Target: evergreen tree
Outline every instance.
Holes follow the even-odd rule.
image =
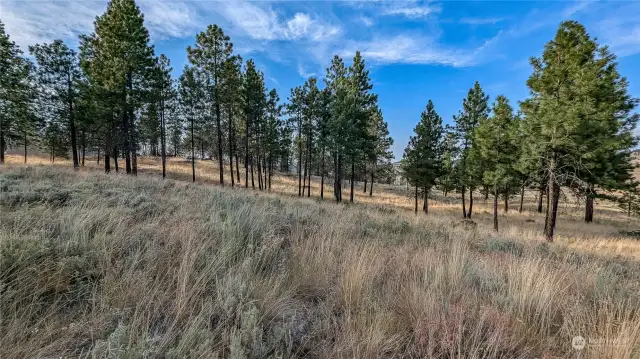
[[[162,175],[164,179],[166,176],[166,162],[167,150],[166,141],[167,123],[166,119],[168,111],[168,104],[175,95],[172,84],[171,73],[173,69],[170,65],[170,60],[163,54],[161,54],[157,61],[156,68],[156,76],[154,84],[158,109],[160,129],[160,140],[162,163]]]
[[[500,95],[496,99],[492,110],[493,114],[490,118],[482,119],[474,132],[474,148],[482,164],[483,170],[482,176],[483,182],[490,188],[494,198],[493,206],[494,230],[498,232],[498,195],[505,190],[505,198],[509,199],[506,190],[515,180],[517,173],[514,167],[517,160],[517,145],[513,136],[514,128],[517,124],[511,107],[506,97]]]
[[[303,144],[303,121],[304,117],[303,112],[305,97],[304,88],[300,86],[292,89],[287,105],[287,111],[290,117],[290,122],[292,122],[297,134],[295,139],[295,143],[298,150],[297,163],[298,185],[298,197],[303,195],[302,191],[303,187],[302,182],[302,166]]]
[[[199,81],[197,71],[194,67],[185,66],[182,74],[179,80],[179,90],[180,107],[188,125],[189,139],[191,149],[192,181],[195,182],[195,130],[199,111],[200,112],[204,95],[204,90],[202,85]]]
[[[10,40],[9,36],[5,31],[4,25],[0,20],[0,164],[3,164],[5,160],[5,152],[10,141],[15,141],[24,137],[25,130],[32,125],[27,123],[32,117],[27,112],[29,108],[28,103],[31,87],[29,80],[31,67],[29,62],[22,57],[22,53],[16,44]]]
[[[454,133],[452,128],[447,125],[444,130],[443,149],[443,171],[439,181],[439,185],[444,197],[446,198],[449,192],[457,188],[456,176],[456,171],[458,155],[458,150],[456,138],[456,134]]]
[[[264,118],[265,104],[265,88],[263,75],[256,68],[253,60],[248,60],[245,66],[245,70],[243,78],[242,99],[244,106],[243,110],[245,125],[245,159],[244,163],[245,169],[245,188],[248,188],[249,174],[251,170],[252,182],[252,188],[255,188],[254,173],[254,160],[256,158],[256,147],[259,139],[257,131],[260,129],[262,119]]]
[[[354,188],[356,163],[366,158],[365,154],[374,151],[375,143],[375,134],[369,132],[372,115],[377,108],[377,95],[371,92],[373,86],[369,77],[369,72],[366,68],[364,60],[361,56],[358,50],[354,57],[352,65],[349,67],[347,78],[348,84],[346,109],[347,113],[345,120],[345,131],[343,134],[347,140],[346,153],[351,163],[350,190],[350,202],[354,201]]]
[[[203,74],[207,77],[208,86],[207,90],[211,95],[212,104],[214,108],[214,112],[216,124],[217,142],[217,148],[219,164],[219,183],[224,186],[224,169],[222,140],[221,117],[222,98],[221,95],[224,67],[226,62],[232,54],[232,44],[229,37],[225,35],[222,29],[216,25],[209,25],[206,31],[199,33],[196,37],[196,45],[192,48],[190,45],[187,49],[189,60],[193,65],[198,67]]]
[[[389,163],[393,157],[393,154],[390,149],[394,142],[389,133],[388,126],[384,120],[380,109],[377,107],[372,116],[372,126],[374,137],[373,151],[371,151],[370,164],[370,170],[371,182],[369,188],[369,196],[373,196],[373,189],[376,170],[379,163]]]
[[[334,177],[334,197],[338,203],[342,201],[342,186],[344,155],[345,148],[349,145],[348,139],[345,134],[348,130],[347,121],[348,116],[347,109],[348,101],[347,97],[349,88],[347,80],[347,70],[342,59],[338,56],[334,56],[331,65],[327,70],[325,78],[325,86],[329,93],[331,118],[328,125],[330,135],[329,139],[334,167],[333,171]]]
[[[232,186],[235,186],[235,180],[240,181],[238,162],[236,132],[237,134],[236,119],[242,112],[241,94],[242,86],[242,74],[241,70],[242,62],[242,58],[238,56],[231,56],[225,62],[223,66],[222,80],[223,90],[223,99],[222,99],[227,117],[228,143],[230,174]],[[235,153],[236,161],[236,177],[234,180],[233,158]]]
[[[455,132],[460,143],[460,159],[457,170],[458,180],[462,194],[462,209],[464,218],[471,218],[473,203],[473,191],[478,183],[477,165],[472,162],[469,157],[472,155],[473,141],[473,132],[479,122],[488,116],[488,96],[485,95],[479,83],[475,82],[474,87],[470,89],[467,96],[463,101],[463,110],[456,116],[454,116],[455,126]],[[467,212],[466,208],[465,197],[465,192],[468,187],[469,191],[469,208]]]
[[[428,197],[431,189],[436,183],[438,179],[443,173],[443,154],[444,150],[443,141],[443,132],[442,119],[436,112],[433,104],[430,99],[424,112],[422,112],[420,121],[414,129],[415,135],[411,137],[408,145],[405,150],[402,162],[402,168],[404,175],[407,180],[415,189],[415,211],[417,214],[418,208],[418,197],[419,189],[421,189],[424,196],[423,212],[428,213]]]
[[[91,75],[97,86],[102,88],[103,92],[107,92],[108,96],[113,96],[118,105],[121,120],[119,142],[125,154],[126,173],[137,174],[137,136],[135,114],[142,108],[148,87],[149,75],[155,64],[154,59],[154,48],[150,44],[149,33],[144,24],[144,17],[134,0],[112,0],[108,3],[106,12],[101,16],[97,17],[94,23],[95,29],[93,34],[81,38]],[[113,135],[119,132],[113,131]]]
[[[528,151],[540,157],[547,181],[548,203],[544,235],[548,241],[553,241],[561,186],[588,188],[599,184],[606,178],[615,177],[603,174],[620,172],[610,168],[601,169],[596,167],[597,162],[607,161],[629,151],[627,147],[634,143],[631,133],[638,120],[637,116],[629,113],[636,103],[626,92],[627,82],[618,76],[614,56],[610,54],[605,47],[599,47],[587,33],[584,27],[575,21],[562,22],[554,40],[546,44],[542,58],[532,58],[533,73],[527,82],[532,96],[522,104],[526,126],[537,133],[535,140],[529,144]],[[625,155],[609,164],[618,168],[626,162]],[[586,171],[594,175],[585,175]]]

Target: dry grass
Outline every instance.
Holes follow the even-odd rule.
[[[590,254],[565,239],[549,246],[516,229],[520,216],[506,216],[511,223],[497,236],[480,225],[477,229],[466,229],[444,210],[425,216],[378,206],[348,206],[308,199],[290,199],[280,195],[237,190],[143,176],[135,178],[43,166],[30,167],[10,166],[0,172],[0,358],[37,357],[129,358],[148,357],[242,358],[293,357],[369,358],[382,357],[447,358],[492,358],[575,357],[578,353],[570,346],[573,336],[583,335],[588,344],[580,353],[582,358],[640,358],[640,264],[635,260],[604,253]],[[603,236],[611,224],[600,224]],[[591,251],[605,251],[595,244]]]
[[[625,234],[640,229],[640,220],[636,217],[628,218],[615,204],[604,200],[596,203],[595,221],[586,225],[583,220],[583,204],[566,192],[567,197],[561,199],[556,234],[556,242],[568,247],[596,255],[623,256],[640,260],[640,241]],[[507,214],[500,210],[500,229],[506,236],[542,242],[543,215],[536,212],[537,200],[535,191],[526,191],[524,213],[518,213],[519,195],[510,200],[510,210]],[[380,211],[414,211],[413,189],[402,186],[375,184],[373,197],[362,191],[363,183],[356,183],[355,203],[368,205]],[[455,222],[461,217],[460,195],[452,192],[445,198],[441,192],[434,190],[430,202],[430,216],[442,217]],[[297,198],[298,190],[298,177],[294,174],[276,173],[272,181],[272,193]],[[474,220],[484,229],[492,229],[492,200],[485,201],[481,194],[476,193],[474,204]],[[191,183],[191,163],[181,158],[168,158],[167,169],[167,177],[184,183]],[[218,168],[217,162],[208,160],[198,160],[196,164],[196,182],[219,186]],[[149,177],[156,178],[161,175],[161,160],[156,157],[138,157],[140,177]],[[97,165],[95,157],[88,157],[82,172],[103,172],[103,164]],[[48,158],[41,156],[29,156],[27,165],[51,165]],[[311,199],[319,198],[320,177],[312,177]],[[7,155],[7,163],[11,166],[23,166],[23,157],[19,155]],[[333,188],[329,179],[325,178],[325,201],[332,202]],[[69,160],[57,159],[54,166],[67,168],[72,165]],[[349,187],[347,182],[343,187],[343,198],[349,200]],[[230,188],[229,167],[225,171],[225,186]],[[242,183],[236,189],[244,189],[244,170],[240,170]],[[120,169],[124,166],[123,160],[119,160]],[[499,206],[503,206],[502,199]]]

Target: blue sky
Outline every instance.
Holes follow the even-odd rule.
[[[324,71],[334,54],[342,55],[349,62],[356,50],[360,50],[368,64],[380,105],[395,141],[394,152],[398,160],[421,113],[429,99],[433,100],[437,110],[448,124],[461,105],[462,99],[475,80],[479,81],[492,100],[499,94],[504,94],[514,103],[527,97],[526,79],[530,73],[528,57],[540,55],[545,43],[552,38],[561,21],[571,19],[581,21],[590,33],[612,49],[619,59],[619,71],[629,79],[631,95],[640,96],[640,2],[549,2],[501,1],[497,2],[429,1],[273,1],[163,1],[139,0],[157,53],[166,53],[175,69],[181,70],[186,62],[186,46],[192,44],[196,33],[205,29],[208,24],[219,24],[231,37],[236,49],[245,59],[253,58],[264,73],[268,86],[276,88],[284,101],[288,97],[290,88],[300,84],[309,76],[323,77]],[[0,16],[12,38],[25,50],[28,45],[60,38],[76,46],[78,34],[91,32],[93,18],[105,11],[106,1],[77,1],[1,0]]]

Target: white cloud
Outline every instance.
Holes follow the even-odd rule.
[[[370,17],[365,16],[361,16],[358,20],[367,27],[371,27],[375,24],[374,20]]]
[[[471,51],[466,51],[458,49],[449,49],[441,47],[434,39],[417,35],[401,34],[390,37],[379,37],[370,41],[356,42],[349,43],[342,53],[343,57],[352,56],[358,49],[365,59],[372,62],[382,64],[393,64],[397,63],[412,64],[429,64],[444,65],[456,67],[463,67],[470,66],[476,63],[476,57],[482,49],[481,48]]]
[[[240,1],[242,2],[223,2],[205,3],[217,12],[237,30],[242,33],[254,39],[261,40],[303,40],[322,41],[340,34],[342,29],[338,26],[327,23],[318,18],[313,18],[308,14],[299,12],[289,19],[281,20],[277,13],[270,8],[264,8],[254,3]]]
[[[459,20],[459,23],[471,25],[478,25],[495,24],[504,20],[503,18],[493,18],[489,17],[491,18],[463,18]]]
[[[104,11],[106,2],[96,2],[46,1],[1,0],[0,5],[0,12],[7,31],[13,40],[26,52],[29,45],[59,39],[77,41],[77,34],[90,32],[93,27],[93,21],[96,15]]]
[[[413,6],[409,7],[395,7],[389,8],[383,11],[383,15],[401,15],[411,19],[423,18],[433,13],[438,11],[438,9],[426,6]]]

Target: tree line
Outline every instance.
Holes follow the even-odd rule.
[[[598,45],[582,25],[572,20],[561,24],[554,39],[547,43],[541,56],[530,59],[533,71],[527,82],[530,93],[527,99],[519,103],[519,111],[515,111],[506,96],[500,95],[491,103],[478,82],[470,89],[458,115],[454,116],[453,126],[445,126],[430,100],[404,152],[401,163],[403,174],[415,189],[415,210],[417,214],[419,198],[423,198],[423,211],[428,213],[428,200],[431,189],[438,186],[444,193],[454,190],[461,192],[462,216],[472,218],[474,191],[493,198],[494,230],[498,231],[498,205],[500,196],[504,199],[504,211],[508,212],[509,198],[519,194],[520,200],[519,212],[523,211],[525,189],[534,189],[537,193],[539,213],[546,207],[544,234],[548,241],[553,241],[560,197],[567,191],[584,202],[584,222],[593,222],[595,198],[616,199],[629,215],[639,210],[638,185],[633,176],[634,164],[632,156],[638,142],[633,133],[640,118],[633,110],[639,102],[628,93],[628,81],[618,73],[616,58],[607,47]]]
[[[387,182],[391,176],[391,139],[374,94],[364,59],[357,52],[350,67],[339,57],[335,56],[322,84],[315,78],[310,78],[302,85],[292,89],[287,102],[283,104],[275,89],[267,89],[263,75],[251,58],[245,61],[233,51],[233,42],[218,25],[211,25],[195,36],[195,43],[186,49],[188,61],[178,78],[172,78],[173,69],[169,59],[163,54],[157,56],[144,23],[144,17],[134,0],[113,0],[108,3],[106,11],[94,21],[94,32],[81,35],[77,52],[60,40],[28,47],[33,62],[11,41],[0,21],[1,60],[3,68],[9,70],[0,74],[0,117],[1,163],[7,146],[23,146],[26,163],[28,147],[37,146],[49,153],[51,161],[71,154],[74,169],[85,165],[86,152],[97,153],[98,164],[102,159],[105,173],[124,170],[128,174],[137,175],[137,156],[142,153],[162,157],[162,176],[166,176],[166,156],[187,155],[192,167],[192,181],[196,180],[196,159],[212,158],[217,161],[219,184],[224,185],[226,176],[232,185],[270,190],[274,170],[297,172],[299,196],[311,196],[311,175],[320,176],[319,197],[324,197],[324,179],[332,175],[335,201],[342,202],[342,184],[346,178],[350,180],[350,202],[354,199],[354,181],[365,180],[365,191],[372,195],[376,173],[383,172]],[[118,168],[118,158],[124,159],[124,169]]]
[[[137,175],[137,156],[142,153],[162,157],[162,177],[166,177],[167,156],[187,155],[191,163],[192,181],[196,181],[196,158],[217,160],[219,183],[224,186],[226,176],[231,185],[270,190],[274,171],[296,172],[299,196],[311,196],[313,175],[320,177],[319,197],[324,198],[325,180],[333,182],[333,199],[342,201],[343,185],[348,179],[349,201],[353,203],[356,180],[364,183],[363,191],[372,196],[375,180],[389,182],[395,175],[391,165],[393,142],[378,104],[364,59],[358,51],[348,66],[340,56],[334,56],[322,82],[313,76],[292,90],[284,103],[275,89],[267,89],[263,75],[252,59],[244,60],[234,53],[232,40],[215,24],[196,35],[194,44],[186,49],[188,62],[176,79],[169,59],[163,53],[157,57],[142,15],[134,0],[111,0],[104,14],[96,18],[92,34],[81,35],[77,52],[60,40],[29,46],[30,59],[12,42],[0,21],[0,147],[0,164],[8,146],[23,148],[26,163],[28,147],[37,146],[50,153],[51,161],[71,155],[74,168],[84,166],[86,152],[96,153],[106,172],[119,171],[117,158],[124,158],[125,173]],[[592,222],[595,198],[616,199],[629,214],[640,211],[631,155],[638,142],[632,134],[640,118],[632,112],[639,101],[629,96],[627,80],[618,73],[616,59],[607,47],[598,45],[578,22],[563,22],[554,39],[547,44],[541,57],[531,59],[533,71],[527,83],[531,95],[514,109],[505,95],[497,96],[492,105],[477,81],[469,91],[451,125],[445,126],[430,100],[406,147],[401,164],[403,174],[414,189],[416,213],[420,197],[423,201],[422,210],[428,212],[428,197],[435,186],[446,195],[454,190],[461,194],[462,217],[472,218],[474,193],[493,197],[494,229],[498,230],[498,200],[502,196],[507,212],[510,197],[519,195],[522,212],[525,189],[537,191],[539,213],[546,207],[545,236],[552,241],[560,198],[566,189],[585,202],[585,222]]]

